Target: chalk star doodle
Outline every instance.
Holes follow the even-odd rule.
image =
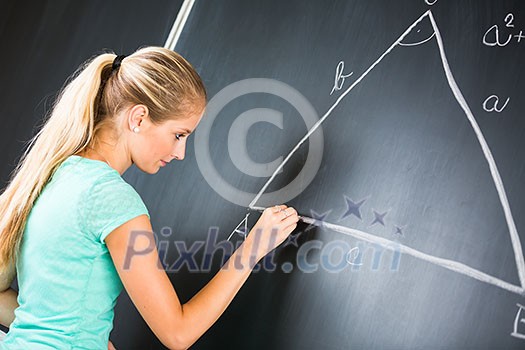
[[[375,217],[373,221],[370,225],[371,226],[372,226],[378,223],[382,225],[383,226],[385,226],[384,219],[384,218],[388,212],[380,213],[374,210],[373,211]]]
[[[396,225],[394,225],[395,229],[394,235],[398,235],[404,237],[404,235],[403,231],[404,227],[400,227]]]
[[[297,241],[298,237],[300,236],[302,232],[298,232],[298,233],[294,235],[290,234],[287,238],[285,242],[283,243],[283,247],[285,247],[288,245],[292,245],[296,247],[300,246],[299,245]]]
[[[356,203],[351,199],[345,195],[344,196],[347,206],[347,210],[340,219],[341,220],[353,214],[361,220],[362,220],[361,214],[360,212],[360,208],[365,201],[365,199],[362,200]]]
[[[311,217],[316,221],[312,224],[309,224],[307,228],[303,231],[306,232],[317,226],[323,226],[323,223],[327,220],[325,220],[327,216],[331,213],[332,209],[329,210],[321,214],[318,213],[312,209],[310,209],[311,215]]]

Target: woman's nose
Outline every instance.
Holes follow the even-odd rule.
[[[173,158],[177,160],[183,160],[185,155],[185,149],[186,143],[185,141],[183,142],[177,142],[177,144],[174,149],[172,155]]]

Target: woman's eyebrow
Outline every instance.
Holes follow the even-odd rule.
[[[192,131],[188,130],[190,129],[185,128],[181,128],[179,127],[178,129],[183,131],[188,134],[191,134]]]

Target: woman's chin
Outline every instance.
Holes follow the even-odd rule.
[[[145,173],[153,175],[154,174],[158,173],[159,169],[160,171],[161,166],[155,165],[146,168],[139,166],[135,164],[139,170],[140,170]]]

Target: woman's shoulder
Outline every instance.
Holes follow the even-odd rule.
[[[120,177],[118,171],[113,168],[107,163],[103,161],[88,158],[77,155],[71,155],[65,159],[59,167],[59,169],[65,169],[72,168],[83,172],[90,171],[96,173],[104,174],[108,173],[116,175]]]
[[[120,175],[118,171],[111,167],[106,163],[102,161],[91,159],[76,155],[71,155],[63,161],[52,175],[51,181],[60,182],[66,184],[71,187],[73,186],[77,188],[88,188],[97,183],[104,180],[113,179],[113,181],[125,182]]]
[[[87,206],[92,210],[96,210],[115,203],[122,203],[126,201],[141,205],[142,200],[135,188],[123,179],[118,171],[111,167],[105,162],[82,157],[76,155],[72,155],[67,158],[59,167],[53,176],[53,180],[50,186],[51,193],[61,193],[69,199],[78,198],[77,202],[84,208]]]
[[[83,196],[82,205],[80,212],[82,222],[84,222],[87,231],[93,233],[100,242],[104,244],[104,238],[115,228],[135,217],[144,214],[150,216],[149,212],[142,198],[132,185],[125,181],[117,171],[107,171],[100,174],[86,190]]]

